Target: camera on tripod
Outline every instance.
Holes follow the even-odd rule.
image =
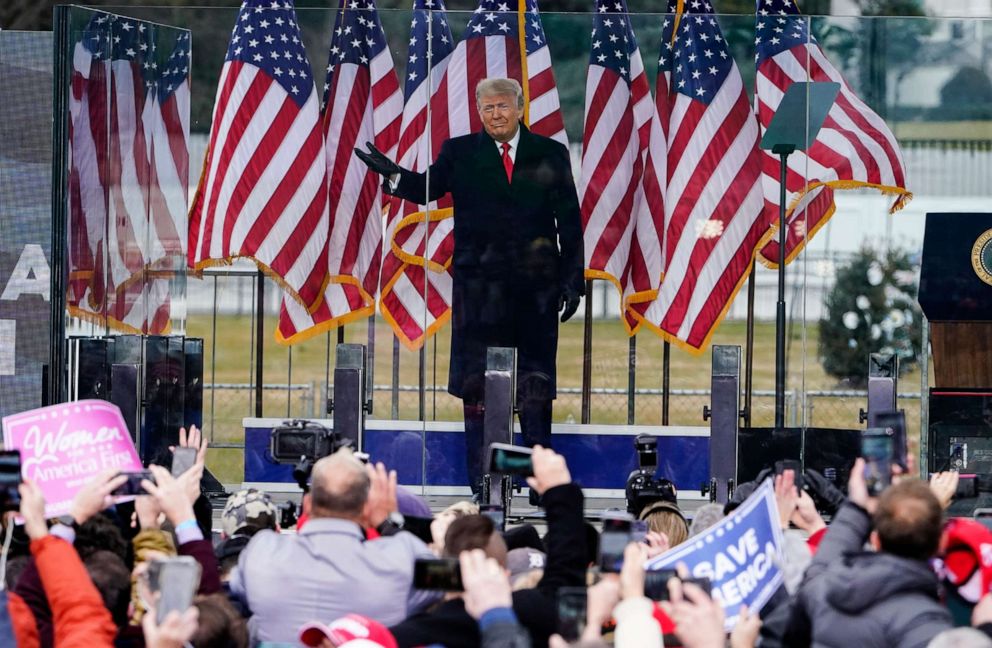
[[[352,447],[351,439],[345,439],[335,432],[316,422],[303,419],[294,419],[273,430],[270,440],[270,454],[273,460],[280,464],[293,465],[293,477],[305,492],[315,463],[320,459],[346,447]]]
[[[677,505],[677,489],[672,481],[664,478],[656,478],[655,474],[658,464],[657,437],[647,434],[642,434],[635,438],[634,443],[638,458],[639,468],[631,472],[627,480],[625,488],[627,511],[637,518],[646,506],[658,501],[666,501]]]

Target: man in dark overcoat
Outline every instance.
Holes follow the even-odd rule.
[[[385,177],[384,189],[391,194],[422,205],[450,193],[453,201],[454,231],[451,352],[448,391],[463,400],[470,486],[476,493],[483,470],[483,394],[487,347],[515,347],[518,352],[517,404],[524,444],[550,446],[552,402],[556,394],[556,359],[559,310],[562,323],[574,314],[584,291],[581,217],[567,148],[555,140],[532,133],[522,123],[524,99],[520,84],[511,79],[486,79],[477,84],[476,101],[484,131],[446,140],[428,172],[416,173],[399,167],[369,144],[369,152],[355,150],[364,162]]]

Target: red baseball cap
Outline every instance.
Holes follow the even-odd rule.
[[[944,530],[946,547],[942,560],[942,567],[939,571],[943,577],[957,592],[964,599],[974,603],[992,589],[992,532],[982,524],[971,519],[953,518],[946,525]]]
[[[397,642],[385,626],[369,618],[354,614],[349,614],[334,621],[329,624],[315,623],[306,624],[300,629],[299,638],[303,645],[317,648],[326,637],[334,647],[361,648],[398,648]]]

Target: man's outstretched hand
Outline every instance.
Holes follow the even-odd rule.
[[[570,287],[563,287],[559,301],[559,311],[561,311],[561,323],[568,321],[574,315],[578,308],[580,301],[580,296],[577,291]]]
[[[392,175],[400,173],[401,168],[380,151],[370,142],[366,142],[367,152],[356,147],[354,150],[359,159],[367,165],[372,170],[388,179]]]

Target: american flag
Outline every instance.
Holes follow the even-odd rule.
[[[184,260],[186,248],[186,225],[188,208],[189,160],[189,122],[191,39],[188,30],[174,34],[170,54],[156,76],[146,81],[148,93],[143,116],[143,125],[148,135],[150,163],[150,184],[149,215],[153,242],[152,261],[165,260],[164,270],[178,269]],[[167,32],[160,30],[158,40],[163,41]]]
[[[93,321],[105,321],[105,287],[107,201],[108,137],[110,65],[110,15],[98,14],[92,18],[74,46],[70,96],[69,137],[70,141],[68,254],[69,272],[67,290],[67,306],[71,315]]]
[[[810,36],[808,18],[801,16],[794,0],[757,0],[756,33],[757,80],[755,102],[762,128],[767,128],[786,90],[795,81],[833,81],[841,84],[841,90],[812,146],[805,152],[797,151],[788,157],[786,263],[796,257],[806,243],[834,212],[833,190],[868,187],[896,197],[889,213],[900,210],[913,196],[907,190],[900,148],[894,136],[881,118],[855,95],[842,76],[825,57],[815,39]],[[763,187],[768,211],[777,219],[779,200],[779,158],[766,150],[763,154]],[[769,267],[777,267],[779,256],[778,234],[762,248],[760,260]]]
[[[578,191],[583,221],[587,279],[604,279],[613,283],[621,293],[621,307],[628,330],[633,333],[640,323],[626,312],[630,308],[643,310],[655,295],[662,275],[662,244],[664,225],[664,194],[666,151],[665,135],[652,101],[648,79],[623,0],[597,0],[597,12],[594,16],[590,59],[586,84],[585,114],[581,178]]]
[[[70,100],[70,279],[68,301],[70,314],[119,330],[138,333],[162,333],[169,327],[171,299],[170,274],[181,261],[183,251],[180,233],[185,223],[188,155],[187,151],[189,112],[188,91],[189,31],[177,32],[168,67],[159,65],[156,42],[166,37],[153,24],[100,14],[92,19],[74,52],[72,88]],[[154,154],[156,140],[168,149],[165,157]],[[175,92],[162,90],[171,83]]]
[[[524,121],[532,132],[553,138],[568,146],[550,55],[536,0],[519,0],[513,9],[511,0],[480,0],[447,69],[448,110],[434,117],[448,120],[452,137],[482,130],[482,124],[475,105],[475,88],[479,81],[492,77],[507,77],[519,80],[524,90],[525,104]]]
[[[107,236],[109,285],[121,292],[131,283],[142,281],[144,268],[153,260],[154,238],[149,231],[148,202],[150,183],[150,162],[148,140],[143,119],[145,105],[148,98],[147,85],[158,72],[155,38],[146,24],[135,20],[116,18],[111,23],[111,62],[108,187],[109,191]]]
[[[389,202],[381,280],[380,312],[406,347],[416,349],[450,318],[451,276],[443,262],[451,256],[453,244],[450,195],[440,200],[424,206],[392,197]],[[442,0],[415,0],[404,82],[404,109],[396,160],[402,167],[419,172],[424,171],[449,135],[448,119],[437,117],[447,113],[447,83],[445,75],[455,44]],[[430,131],[428,135],[428,102],[430,102]],[[396,234],[401,223],[417,225],[404,227]]]
[[[668,95],[668,141],[665,249],[665,274],[658,295],[644,314],[644,322],[663,337],[693,353],[702,352],[743,282],[758,248],[765,241],[769,223],[765,215],[760,179],[761,159],[758,144],[759,130],[739,71],[729,51],[709,1],[692,0],[681,14],[666,16],[659,60],[658,95]],[[677,8],[673,0],[669,10]]]
[[[139,281],[133,282],[112,293],[109,298],[105,319],[100,321],[112,329],[132,334],[162,335],[170,333],[172,313],[171,306],[172,286],[170,278],[157,273],[153,273]]]
[[[445,139],[483,130],[475,99],[475,88],[480,80],[495,77],[514,78],[522,84],[525,102],[523,120],[534,133],[568,144],[548,47],[536,0],[481,0],[467,26],[462,40],[457,44],[431,97],[432,155],[436,155]],[[449,269],[453,250],[451,212],[445,208],[447,198],[443,198],[430,213],[430,223],[425,229],[426,211],[419,207],[397,222],[389,243],[391,251],[408,264],[406,278],[400,277],[394,272],[384,275],[383,302],[390,311],[396,334],[409,348],[416,349],[450,318],[451,284]],[[408,290],[403,296],[410,296],[400,305],[391,293],[400,281],[421,289],[419,303]],[[397,277],[393,287],[387,283]]]
[[[240,257],[252,259],[302,304],[313,306],[321,299],[327,270],[326,253],[328,225],[327,174],[319,101],[291,1],[246,0],[240,8],[219,82],[205,163],[190,213],[188,264],[196,271]]]
[[[385,36],[373,1],[341,0],[334,27],[324,88],[324,129],[326,141],[327,174],[330,181],[331,217],[327,266],[330,280],[316,309],[309,310],[295,301],[284,299],[277,336],[278,341],[289,344],[305,340],[339,325],[374,313],[381,260],[383,205],[380,178],[353,153],[370,140],[391,159],[395,157],[402,116],[402,96]]]

